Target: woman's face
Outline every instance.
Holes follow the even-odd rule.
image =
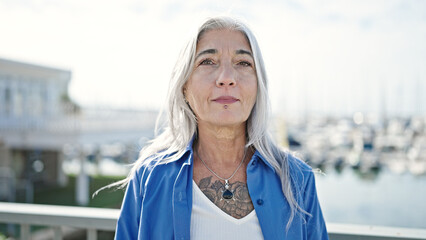
[[[256,100],[257,88],[257,78],[251,48],[245,36],[240,31],[224,30],[210,30],[202,35],[197,44],[196,57],[193,71],[184,88],[184,94],[191,107],[198,119],[198,125],[209,124],[219,126],[240,126],[245,123],[249,116]]]

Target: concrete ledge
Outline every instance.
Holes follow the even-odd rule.
[[[348,240],[356,239],[369,240],[382,240],[387,239],[391,240],[414,239],[426,239],[426,229],[406,228],[389,227],[379,226],[361,225],[347,224],[327,223],[327,229],[331,240],[337,240],[343,239]]]

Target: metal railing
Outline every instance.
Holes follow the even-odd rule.
[[[82,207],[58,206],[33,204],[11,203],[0,202],[0,223],[10,223],[20,225],[20,233],[21,239],[25,240],[30,239],[30,226],[36,225],[48,226],[54,228],[54,239],[59,240],[63,238],[61,230],[61,226],[80,228],[87,230],[87,240],[97,240],[97,230],[114,231],[119,214],[119,210],[115,209],[106,209]],[[375,226],[359,225],[327,223],[329,235],[331,240],[393,240],[416,239],[426,239],[426,229],[402,228]]]
[[[0,223],[5,223],[20,224],[20,235],[22,240],[30,239],[30,225],[37,225],[53,227],[54,231],[54,240],[60,240],[63,238],[61,230],[61,226],[80,228],[87,230],[87,240],[97,240],[97,230],[103,230],[114,231],[119,214],[119,210],[115,209],[90,208],[86,207],[78,207],[34,204],[10,203],[1,202],[0,205]]]

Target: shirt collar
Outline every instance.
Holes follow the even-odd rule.
[[[184,156],[189,153],[189,155],[186,159],[185,157],[186,161],[185,159],[185,164],[192,165],[193,159],[193,145],[195,138],[195,134],[188,143],[182,156]]]
[[[258,150],[256,150],[252,158],[251,162],[256,161],[258,160],[256,159],[260,159],[265,165],[269,167],[275,172],[275,168],[260,154]]]

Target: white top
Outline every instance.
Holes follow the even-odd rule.
[[[193,201],[191,217],[190,236],[191,240],[206,240],[229,239],[234,239],[257,240],[263,239],[263,237],[257,216],[255,210],[253,210],[246,216],[240,219],[237,219],[224,212],[212,202],[207,197],[199,188],[197,184],[193,181]]]

